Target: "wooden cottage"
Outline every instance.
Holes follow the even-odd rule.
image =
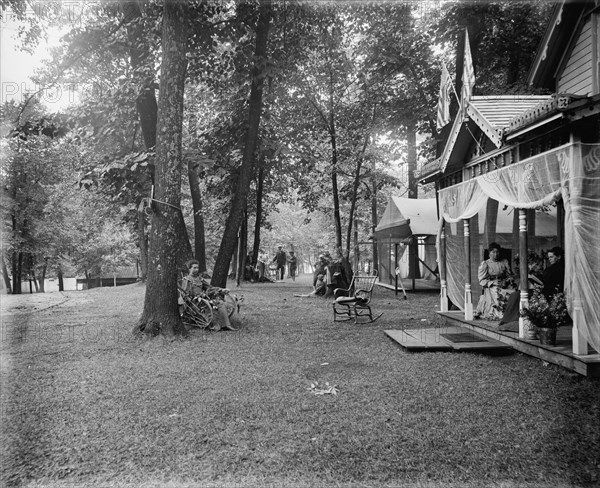
[[[600,221],[600,0],[584,2],[561,1],[557,3],[529,75],[529,83],[534,87],[550,89],[554,94],[547,96],[473,96],[462,102],[441,157],[425,166],[420,176],[420,182],[436,182],[440,221],[438,237],[441,283],[441,313],[449,320],[502,341],[521,351],[590,375],[600,375]],[[557,347],[542,346],[532,337],[529,323],[520,318],[519,331],[501,333],[496,324],[474,319],[473,312],[482,291],[477,280],[477,268],[489,243],[494,241],[507,249],[509,259],[520,256],[520,307],[528,306],[527,254],[561,246],[565,252],[565,291],[573,326],[561,328]],[[500,230],[498,222],[512,221],[512,231]],[[448,311],[448,302],[457,306],[461,311]]]

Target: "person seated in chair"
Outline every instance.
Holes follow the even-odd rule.
[[[548,251],[547,256],[549,264],[542,272],[543,261],[539,261],[535,259],[530,259],[528,263],[529,273],[529,295],[531,298],[532,292],[531,286],[539,285],[543,286],[542,291],[547,300],[551,300],[552,296],[557,293],[562,293],[564,289],[564,271],[563,250],[559,247],[554,247]],[[509,296],[504,314],[500,322],[501,325],[506,324],[510,324],[519,320],[520,306],[520,292],[518,291]],[[502,330],[518,330],[517,325],[502,328]],[[536,276],[541,274],[541,280]]]
[[[543,293],[547,299],[558,293],[562,293],[564,290],[564,274],[565,276],[564,253],[561,247],[554,247],[548,251],[547,256],[549,264],[544,271],[542,275],[543,289]]]
[[[186,264],[190,273],[183,278],[181,287],[186,292],[194,296],[198,296],[207,297],[212,304],[215,311],[214,325],[210,328],[216,332],[223,329],[228,330],[237,330],[231,324],[226,306],[224,300],[224,296],[229,290],[211,286],[207,280],[200,275],[199,261],[195,260],[189,260]]]
[[[499,295],[507,296],[516,289],[513,284],[509,283],[512,277],[512,273],[507,259],[501,259],[501,253],[502,249],[500,245],[492,242],[489,246],[489,258],[481,263],[478,269],[478,280],[483,289],[483,293],[480,298],[475,312],[474,317],[478,319],[493,320],[499,320],[503,317],[499,305]]]

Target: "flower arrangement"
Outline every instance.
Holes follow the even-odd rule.
[[[505,290],[516,290],[517,288],[515,276],[507,272],[505,272],[497,278],[499,288]],[[498,302],[491,307],[498,313],[500,317],[504,314],[508,300],[509,293],[498,293],[496,298]]]
[[[544,295],[540,286],[534,287],[533,296],[530,298],[528,307],[521,311],[521,316],[528,319],[535,327],[542,328],[557,328],[564,325],[569,322],[569,317],[564,293],[559,293],[555,294],[548,300]]]
[[[515,275],[505,271],[501,275],[497,277],[498,287],[504,289],[516,289],[517,287],[515,277]]]

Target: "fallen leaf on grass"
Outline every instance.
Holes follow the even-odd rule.
[[[336,385],[330,386],[328,382],[326,382],[324,387],[319,386],[318,382],[314,382],[316,383],[311,383],[310,387],[307,389],[316,395],[321,395],[330,394],[337,395],[338,390]]]

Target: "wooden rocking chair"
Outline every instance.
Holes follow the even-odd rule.
[[[382,313],[374,317],[370,304],[372,297],[373,289],[377,278],[377,274],[371,276],[359,275],[354,276],[348,289],[344,289],[338,288],[334,290],[335,301],[333,302],[334,322],[341,321],[345,321],[353,319],[355,324],[360,323],[372,323],[384,314]]]

